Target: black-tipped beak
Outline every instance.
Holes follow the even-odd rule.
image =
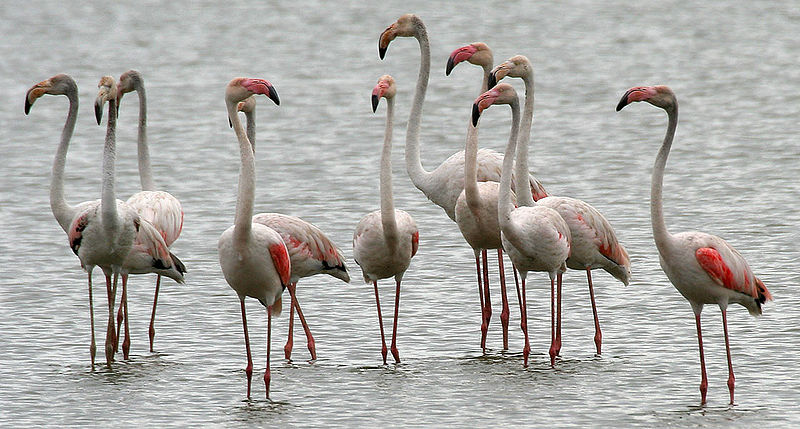
[[[98,125],[100,125],[101,124],[103,108],[103,103],[99,102],[96,102],[94,107],[96,120]]]
[[[27,116],[28,115],[32,106],[32,104],[29,100],[27,96],[26,95],[25,103],[24,112]]]
[[[446,76],[449,76],[455,66],[454,62],[454,58],[451,56],[450,58],[449,56],[446,66]]]
[[[495,85],[496,87],[497,81],[495,72],[491,72],[488,77],[488,84],[487,89],[492,89]]]
[[[473,127],[477,127],[477,125],[479,118],[481,114],[480,110],[477,104],[473,104],[472,115],[472,121]]]
[[[372,107],[373,112],[376,112],[379,102],[380,98],[377,94],[373,94],[371,97]]]
[[[382,61],[384,59],[387,49],[386,47],[380,47],[380,45],[378,50],[379,52],[379,57]]]
[[[623,109],[626,105],[631,104],[628,102],[628,98],[631,92],[632,91],[627,91],[622,97],[616,107],[617,112]]]
[[[276,105],[280,105],[280,100],[277,92],[272,85],[268,86],[269,92],[269,98],[273,100]]]

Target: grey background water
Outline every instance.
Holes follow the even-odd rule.
[[[94,424],[248,426],[649,426],[797,425],[800,370],[798,283],[799,105],[800,15],[794,1],[722,3],[565,1],[554,4],[509,1],[437,2],[409,0],[370,5],[363,2],[97,2],[36,1],[0,4],[0,173],[0,289],[0,421],[13,426]],[[394,40],[383,62],[375,51],[379,32],[407,11],[419,14],[427,25],[432,45],[433,68],[422,128],[422,161],[429,170],[463,146],[465,123],[479,86],[480,70],[462,64],[447,78],[443,70],[450,51],[474,40],[490,44],[497,63],[519,52],[531,58],[536,71],[536,107],[531,156],[532,168],[551,193],[582,198],[601,210],[612,222],[632,258],[633,280],[627,289],[603,272],[595,275],[604,340],[603,357],[593,356],[591,313],[583,274],[566,276],[564,348],[555,369],[549,368],[547,276],[531,274],[529,302],[533,351],[530,368],[522,369],[518,311],[512,298],[511,350],[502,353],[497,304],[485,356],[479,348],[479,317],[471,253],[454,224],[409,183],[402,161],[404,130],[419,61],[418,46],[411,38]],[[134,277],[130,286],[132,357],[110,369],[89,367],[86,279],[47,205],[50,169],[67,106],[64,97],[39,99],[29,118],[23,115],[24,92],[33,84],[63,71],[77,79],[82,105],[68,160],[66,191],[70,203],[97,198],[104,127],[95,126],[91,109],[99,77],[134,68],[144,73],[149,99],[149,137],[157,183],[181,199],[186,213],[184,232],[173,248],[189,268],[186,286],[164,283],[158,315],[155,354],[147,351],[147,328],[154,276]],[[266,314],[256,302],[248,302],[255,366],[253,402],[245,401],[245,360],[238,301],[220,273],[215,246],[220,233],[232,223],[239,161],[235,137],[227,123],[222,96],[225,84],[234,76],[264,77],[276,85],[282,106],[259,99],[257,210],[297,215],[320,226],[347,254],[354,280],[350,286],[323,276],[301,281],[298,291],[317,341],[319,360],[309,364],[302,336],[296,336],[294,362],[281,359],[288,312],[274,323],[272,400],[262,400]],[[699,408],[697,347],[691,309],[660,271],[650,231],[648,204],[650,168],[667,123],[663,111],[640,103],[618,114],[613,109],[626,88],[643,84],[670,84],[681,103],[680,123],[665,182],[665,212],[672,231],[698,229],[724,236],[743,253],[776,297],[758,320],[738,306],[728,312],[737,382],[737,406],[727,406],[725,354],[718,309],[707,306],[704,319],[709,385],[709,406]],[[370,112],[369,94],[380,74],[394,74],[399,86],[394,172],[396,205],[414,214],[420,228],[420,249],[404,279],[398,340],[403,364],[381,366],[373,295],[352,260],[351,235],[360,217],[378,206],[377,176],[385,110]],[[136,96],[124,99],[118,132],[117,191],[122,199],[139,190],[135,152]],[[497,108],[482,120],[481,144],[502,151],[511,115]],[[103,286],[95,288],[98,327],[105,326]],[[384,283],[382,291],[388,323],[394,289]]]

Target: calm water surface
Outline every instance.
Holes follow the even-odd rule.
[[[5,1],[0,7],[0,175],[0,266],[0,421],[4,426],[141,425],[273,426],[643,426],[795,426],[800,424],[800,307],[796,290],[800,277],[797,197],[800,193],[799,14],[794,1],[710,6],[680,2],[593,2],[576,0],[547,5],[508,1],[434,2],[410,0],[366,7],[362,2],[119,2],[27,2],[24,8]],[[431,36],[433,68],[422,129],[422,159],[429,170],[464,145],[465,124],[480,83],[480,70],[466,65],[444,77],[447,54],[466,43],[483,40],[494,49],[496,63],[516,54],[527,54],[536,69],[536,110],[530,163],[550,193],[582,198],[601,210],[612,222],[632,258],[633,280],[626,288],[603,272],[595,275],[604,340],[603,357],[595,356],[590,306],[582,273],[566,276],[564,347],[554,370],[547,362],[549,311],[546,275],[530,274],[529,305],[533,352],[529,369],[522,369],[518,312],[512,297],[511,349],[503,353],[496,307],[485,356],[479,348],[479,315],[471,254],[455,225],[410,184],[401,160],[405,124],[419,61],[418,46],[410,38],[393,41],[385,61],[378,60],[376,45],[379,32],[407,11],[421,15]],[[77,79],[82,104],[68,159],[66,193],[71,203],[97,198],[104,127],[96,126],[91,110],[99,77],[132,68],[144,73],[149,99],[149,135],[157,184],[180,198],[186,212],[184,233],[172,248],[189,267],[186,286],[165,283],[160,301],[155,353],[148,353],[147,328],[154,276],[135,277],[130,286],[132,357],[110,369],[89,367],[86,278],[49,209],[48,192],[51,163],[68,106],[63,96],[42,98],[27,118],[22,112],[25,91],[33,84],[63,71]],[[216,252],[217,236],[232,223],[239,161],[236,140],[226,121],[223,87],[235,75],[269,78],[281,95],[281,107],[259,99],[257,211],[275,211],[303,217],[324,229],[348,256],[354,281],[348,286],[328,276],[302,280],[298,292],[317,341],[319,360],[309,364],[303,336],[296,336],[294,362],[281,359],[288,312],[274,322],[272,402],[262,399],[266,315],[256,302],[248,302],[255,366],[253,401],[245,401],[245,360],[238,300],[221,275]],[[693,313],[660,270],[649,224],[649,173],[667,123],[663,111],[641,103],[617,114],[613,109],[626,88],[643,84],[670,84],[681,102],[680,123],[665,182],[665,212],[672,231],[697,229],[724,236],[744,254],[775,296],[758,320],[736,305],[728,312],[737,382],[736,406],[727,405],[725,350],[718,310],[709,306],[704,313],[709,404],[699,407],[699,373]],[[404,280],[399,333],[402,365],[381,366],[373,295],[352,260],[351,234],[360,217],[378,206],[378,163],[384,116],[370,112],[369,95],[379,75],[392,73],[399,86],[394,177],[396,205],[414,215],[420,227],[421,247]],[[118,129],[117,192],[122,199],[139,190],[135,154],[136,97],[124,99]],[[508,135],[508,111],[488,111],[481,125],[481,144],[501,151]],[[95,288],[98,332],[105,326],[103,287]],[[383,283],[384,308],[389,323],[393,288]]]

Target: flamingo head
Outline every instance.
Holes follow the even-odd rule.
[[[490,72],[488,85],[489,89],[493,87],[506,76],[520,78],[533,75],[532,66],[528,58],[523,55],[517,55],[510,58],[504,62],[498,65]]]
[[[135,70],[128,70],[121,75],[117,84],[117,105],[118,107],[124,94],[130,92],[134,91],[142,87],[143,78],[139,72]]]
[[[110,76],[103,76],[98,84],[98,94],[95,103],[95,114],[98,126],[100,125],[102,118],[102,110],[105,103],[114,100],[116,103],[117,97],[117,87],[114,78]]]
[[[380,59],[383,59],[389,44],[393,40],[397,37],[413,37],[417,35],[419,26],[422,26],[422,21],[416,15],[410,14],[405,14],[399,18],[396,22],[392,24],[383,31],[380,36],[378,46]]]
[[[372,98],[371,96],[373,112],[375,112],[379,103],[381,97],[388,99],[390,99],[394,97],[396,93],[396,87],[394,78],[389,75],[382,75],[379,79],[372,92]]]
[[[493,57],[491,49],[484,43],[480,42],[475,42],[457,49],[453,51],[448,59],[446,67],[446,75],[449,76],[455,66],[464,61],[467,61],[474,65],[490,67],[493,61]]]
[[[75,94],[77,91],[77,86],[74,80],[69,76],[65,74],[59,74],[40,82],[31,87],[26,94],[24,113],[29,114],[31,107],[37,99],[46,94],[53,95],[60,95]]]
[[[669,87],[661,85],[662,86],[643,86],[630,88],[621,98],[615,110],[619,111],[629,104],[640,101],[645,101],[655,106],[662,108],[666,110],[672,108],[676,105],[676,98],[673,92]]]
[[[260,94],[265,95],[275,102],[276,105],[280,105],[280,100],[278,94],[270,82],[263,79],[253,78],[247,78],[239,77],[231,80],[226,89],[226,99],[232,103],[237,104],[250,96]]]
[[[509,84],[505,83],[501,83],[480,95],[475,101],[473,105],[472,116],[472,122],[473,126],[477,126],[478,120],[483,110],[492,105],[501,104],[509,104],[518,103],[518,99],[515,89]]]

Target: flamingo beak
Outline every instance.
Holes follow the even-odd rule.
[[[446,76],[449,76],[455,66],[454,56],[451,55],[448,59],[446,66]]]
[[[632,89],[627,91],[626,92],[622,97],[616,107],[616,111],[618,112],[620,111],[631,102],[628,99],[630,94],[635,90]]]
[[[477,127],[477,125],[479,118],[481,114],[481,110],[477,103],[473,103],[472,114],[472,123],[473,127]]]
[[[373,93],[371,97],[372,107],[373,112],[376,112],[377,108],[379,103],[380,97],[377,93]]]
[[[277,92],[272,85],[267,85],[269,92],[268,96],[276,105],[280,105],[280,100]]]
[[[98,125],[102,124],[101,123],[102,118],[103,114],[103,104],[104,104],[101,98],[102,97],[98,97],[95,102],[95,103],[94,107],[96,120]]]

